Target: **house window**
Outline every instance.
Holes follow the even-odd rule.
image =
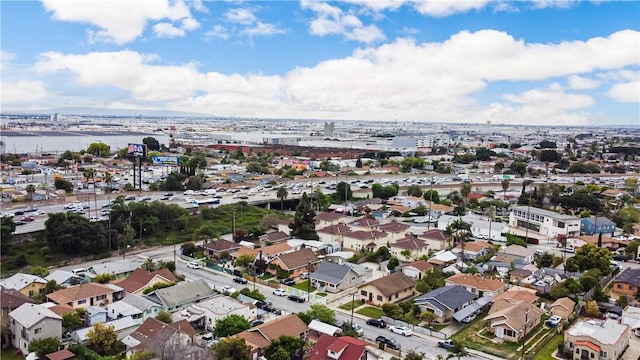
[[[590,358],[592,358],[593,359],[595,354],[592,352],[590,352]]]
[[[578,354],[580,353],[580,351],[577,347],[575,353]]]
[[[514,331],[509,329],[505,329],[504,331],[504,335],[510,337],[515,337],[515,333]]]
[[[81,299],[83,300],[78,300],[78,305],[84,304],[86,303],[86,299]]]
[[[570,341],[568,345],[570,349],[573,349],[573,343],[571,342]]]
[[[360,294],[363,296],[367,296],[367,291],[361,290]]]
[[[34,330],[34,334],[39,334],[42,330],[41,328],[37,328]]]
[[[624,288],[622,284],[617,284],[617,288],[619,289],[623,289]]]
[[[600,357],[605,358],[607,357],[607,352],[601,351],[600,352]]]
[[[106,297],[106,294],[102,294],[104,295],[98,295],[96,298],[96,300],[102,300],[106,299],[107,295]]]
[[[33,290],[29,290],[29,295],[27,296],[32,297],[34,296],[34,291]]]
[[[379,301],[382,301],[383,299],[384,298],[380,295],[379,295],[375,298]]]

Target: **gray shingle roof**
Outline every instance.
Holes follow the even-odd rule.
[[[37,304],[25,303],[10,313],[9,312],[9,316],[14,319],[25,327],[30,328],[45,318],[49,318],[56,319],[62,321],[61,317],[49,309],[41,305]]]
[[[627,268],[614,279],[614,282],[620,282],[629,284],[638,287],[640,287],[640,269],[635,269]]]
[[[414,300],[414,303],[418,305],[428,303],[433,305],[444,311],[445,309],[453,310],[466,303],[474,299],[475,295],[467,291],[463,286],[457,285],[453,286],[447,286],[436,289],[428,293],[423,294]]]
[[[208,298],[216,294],[212,288],[202,279],[199,279],[194,281],[186,281],[170,287],[159,289],[154,292],[156,297],[167,307],[170,308],[182,305],[193,303],[197,300]],[[149,298],[153,300],[153,296]]]
[[[310,278],[314,280],[323,281],[332,284],[337,284],[341,282],[349,272],[351,269],[349,266],[336,264],[334,263],[325,261],[321,263],[316,270],[316,271],[310,274]]]

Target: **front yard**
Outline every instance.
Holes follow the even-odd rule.
[[[356,311],[356,313],[372,318],[379,318],[384,315],[384,313],[381,308],[373,307],[369,306]]]
[[[356,300],[352,302],[350,301],[346,303],[341,305],[340,308],[346,310],[351,310],[352,308],[356,308],[363,305],[364,303],[364,301],[360,300]]]

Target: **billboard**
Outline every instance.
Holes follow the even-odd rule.
[[[177,156],[152,156],[151,158],[153,166],[154,165],[178,165],[179,163],[179,157]]]
[[[138,157],[142,157],[146,156],[147,152],[147,149],[145,144],[139,144],[129,143],[128,145],[128,149],[127,153],[129,156]]]

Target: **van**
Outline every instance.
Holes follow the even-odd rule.
[[[86,271],[86,269],[82,268],[79,268],[71,270],[72,273],[77,274],[81,273]]]
[[[208,189],[203,192],[203,195],[207,196],[210,195],[214,195],[218,192],[217,191],[216,189]]]

